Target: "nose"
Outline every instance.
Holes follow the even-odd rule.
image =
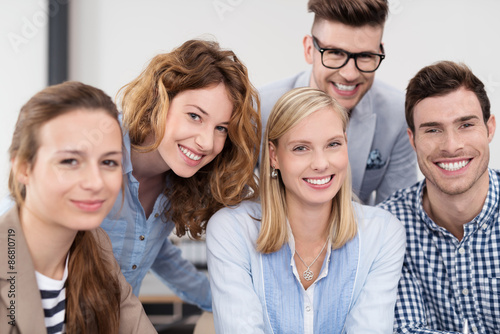
[[[360,73],[355,64],[355,60],[356,59],[353,58],[349,59],[346,65],[339,69],[339,74],[347,81],[354,81],[359,77]]]
[[[214,145],[214,135],[213,130],[208,128],[201,130],[198,135],[195,138],[195,144],[196,144],[198,149],[199,149],[205,153],[208,152],[212,150]]]
[[[320,151],[322,152],[315,152],[313,155],[311,162],[311,167],[314,171],[321,172],[325,171],[328,167],[329,166],[329,162],[324,152]]]
[[[460,134],[455,131],[445,131],[441,145],[442,152],[443,151],[447,152],[451,154],[455,154],[458,151],[462,150],[464,147],[464,143],[460,135]]]
[[[102,175],[102,172],[99,167],[96,162],[96,164],[90,164],[85,167],[83,174],[81,185],[83,189],[94,191],[97,191],[102,189],[104,183]]]

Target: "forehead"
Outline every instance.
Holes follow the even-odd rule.
[[[43,124],[40,129],[40,147],[50,147],[53,149],[65,149],[67,148],[83,150],[94,150],[98,151],[111,148],[121,150],[121,133],[118,121],[103,110],[97,110],[77,109],[56,117]]]
[[[320,20],[313,26],[312,33],[319,41],[324,48],[340,48],[355,52],[377,50],[381,42],[383,33],[383,26],[376,26],[366,25],[359,27],[350,26],[339,22],[323,20]]]
[[[323,108],[312,113],[300,121],[284,134],[280,141],[287,142],[299,140],[309,141],[311,142],[328,140],[336,136],[344,134],[342,119],[334,109],[330,108]]]
[[[428,97],[419,102],[414,108],[414,116],[415,127],[418,128],[420,124],[429,122],[448,123],[465,116],[476,116],[480,119],[483,119],[481,106],[477,97],[474,93],[461,87],[459,89],[442,96]]]

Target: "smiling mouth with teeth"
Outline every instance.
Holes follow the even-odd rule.
[[[352,91],[358,86],[356,85],[345,85],[337,83],[334,83],[334,84],[337,88],[337,89],[345,91]]]
[[[462,161],[451,163],[437,163],[438,166],[443,169],[449,171],[456,171],[468,165],[471,160],[462,160]]]
[[[332,178],[332,176],[331,176],[320,179],[303,179],[307,182],[314,185],[322,185],[328,183]]]
[[[202,157],[201,155],[197,155],[182,146],[179,146],[180,151],[186,156],[190,159],[196,161],[200,160]]]

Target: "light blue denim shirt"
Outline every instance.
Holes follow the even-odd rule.
[[[131,284],[134,294],[138,295],[141,284],[148,270],[152,270],[174,293],[186,302],[194,304],[207,311],[211,311],[211,292],[208,278],[204,273],[197,270],[192,263],[182,258],[180,249],[173,245],[168,238],[175,225],[172,221],[165,222],[163,212],[168,199],[162,194],[157,198],[151,215],[146,219],[144,211],[138,197],[139,183],[132,174],[133,168],[130,158],[130,137],[125,134],[123,163],[124,177],[124,200],[121,193],[115,203],[113,208],[101,225],[108,234],[112,242],[114,254],[127,281]]]
[[[277,252],[264,255],[256,251],[256,241],[260,228],[260,222],[250,217],[261,218],[260,203],[246,201],[235,208],[222,208],[211,218],[207,226],[207,252],[209,273],[213,294],[213,308],[216,333],[393,333],[394,309],[405,249],[405,233],[402,224],[388,212],[377,208],[355,204],[358,228],[357,236],[340,249],[327,252],[319,278],[305,291],[299,280],[293,259],[294,246],[293,237]],[[311,312],[314,320],[309,321]]]

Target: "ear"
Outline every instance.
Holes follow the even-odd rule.
[[[303,38],[304,55],[305,59],[308,64],[312,64],[313,62],[313,54],[315,49],[313,44],[312,37],[313,36],[307,35]]]
[[[275,145],[271,142],[269,142],[269,154],[271,167],[276,168],[274,169],[279,169],[279,163],[277,158],[276,149]]]
[[[492,140],[493,139],[496,127],[496,120],[494,115],[490,115],[490,117],[488,121],[487,122],[488,138],[490,144]]]
[[[409,139],[411,145],[416,152],[414,138],[414,134],[409,127],[408,129],[407,127],[407,132]]]
[[[26,185],[29,183],[29,170],[30,170],[29,166],[27,162],[20,162],[17,158],[13,158],[11,161],[12,169],[16,179],[19,183]]]

